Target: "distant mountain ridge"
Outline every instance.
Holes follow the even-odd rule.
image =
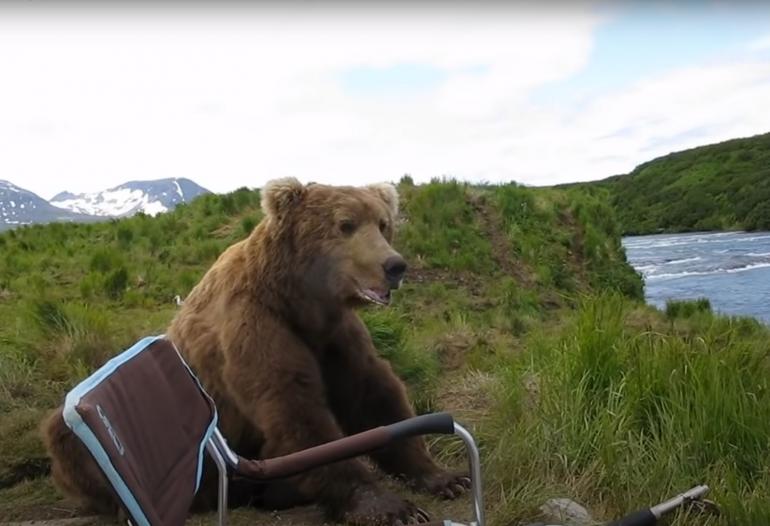
[[[187,178],[168,178],[159,180],[131,181],[100,192],[77,194],[65,191],[58,194],[49,202],[31,191],[22,188],[8,181],[0,180],[0,231],[24,225],[64,221],[73,222],[86,222],[101,221],[114,217],[127,217],[140,212],[150,215],[154,215],[171,210],[181,203],[189,202],[200,195],[211,192]]]
[[[58,194],[51,199],[50,203],[57,207],[84,214],[106,217],[121,217],[130,216],[140,212],[150,215],[155,215],[172,209],[180,203],[188,202],[200,195],[211,192],[189,179],[183,178],[167,178],[158,180],[140,181],[131,181],[103,191],[98,192],[75,194],[65,191]]]
[[[750,137],[735,139],[669,154],[641,164],[629,173],[594,182],[563,185],[593,191],[607,191],[625,234],[669,233],[695,231],[750,230],[770,230],[770,133]]]
[[[44,223],[61,221],[78,222],[84,222],[93,221],[98,219],[91,216],[77,213],[59,208],[52,205],[46,200],[34,193],[19,187],[8,181],[0,180],[0,231],[23,225],[38,223]]]

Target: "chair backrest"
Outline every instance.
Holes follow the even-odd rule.
[[[137,526],[184,524],[201,479],[204,448],[216,427],[217,415],[215,406],[172,343],[162,337],[148,337],[111,360],[72,390],[66,397],[63,419],[90,451],[111,484],[123,507]]]

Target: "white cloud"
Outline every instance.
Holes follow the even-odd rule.
[[[101,14],[0,16],[0,177],[49,197],[60,190],[95,191],[132,179],[186,176],[218,192],[244,185],[259,186],[271,177],[294,175],[302,179],[338,183],[354,183],[396,179],[408,171],[419,181],[449,173],[469,180],[508,181],[543,184],[604,177],[630,170],[634,165],[676,149],[770,130],[770,62],[754,61],[706,64],[659,75],[578,105],[533,103],[532,94],[547,83],[567,79],[587,64],[600,18],[584,4],[567,11],[490,8],[441,11],[427,7],[406,12],[381,10],[292,12],[269,9],[212,13]],[[402,64],[424,65],[444,70],[447,78],[431,90],[396,96],[346,92],[340,80],[344,72],[363,67],[387,67]]]
[[[489,144],[499,122],[517,115],[530,91],[548,81],[564,78],[585,65],[597,16],[577,10],[555,18],[546,12],[497,9],[439,11],[428,7],[409,11],[316,12],[311,15],[270,9],[236,12],[146,15],[129,13],[5,15],[0,22],[0,115],[0,174],[47,196],[65,188],[75,191],[97,190],[133,178],[188,176],[215,190],[227,190],[243,184],[258,185],[270,177],[291,174],[307,179],[347,182],[397,178],[406,171],[425,177],[447,173],[476,173],[495,155]],[[344,93],[339,76],[349,68],[390,66],[402,63],[422,64],[446,70],[448,77],[436,92],[408,98],[366,97]]]

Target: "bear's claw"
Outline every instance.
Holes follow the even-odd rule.
[[[457,498],[464,494],[467,490],[471,488],[471,478],[464,474],[454,473],[441,471],[424,477],[416,482],[416,488],[437,496],[450,500]]]
[[[430,515],[424,510],[420,508],[416,508],[416,516],[411,517],[409,522],[405,523],[400,520],[395,520],[394,526],[404,526],[407,524],[420,524],[430,522]]]

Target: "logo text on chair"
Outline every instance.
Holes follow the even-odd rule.
[[[119,454],[123,456],[125,452],[124,446],[123,446],[106,415],[105,415],[103,410],[99,404],[97,404],[96,407],[97,412],[113,442]]]

